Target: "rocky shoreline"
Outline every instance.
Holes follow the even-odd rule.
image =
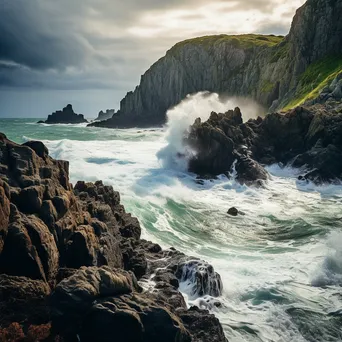
[[[189,170],[205,177],[212,177],[224,173],[228,175],[235,171],[237,182],[248,184],[260,184],[267,180],[269,176],[264,166],[280,163],[284,166],[291,166],[297,168],[301,171],[300,180],[310,180],[317,184],[326,183],[340,183],[342,179],[342,111],[341,103],[322,105],[318,104],[306,107],[298,107],[285,113],[272,113],[263,118],[251,119],[244,123],[240,109],[236,108],[225,113],[218,113],[212,112],[209,119],[203,123],[199,117],[189,130],[189,136],[183,141],[192,153],[189,164]]]
[[[69,181],[69,164],[65,161],[54,160],[48,154],[47,148],[40,142],[32,141],[19,145],[9,140],[0,132],[0,341],[98,341],[147,342],[172,341],[216,342],[227,341],[217,318],[206,310],[201,310],[195,307],[188,309],[179,288],[180,282],[191,283],[191,296],[207,296],[206,307],[219,304],[216,299],[222,292],[222,281],[212,266],[203,261],[186,256],[174,249],[163,250],[159,245],[140,239],[141,230],[138,220],[127,213],[120,201],[120,194],[100,181],[93,183],[78,182],[73,188]]]

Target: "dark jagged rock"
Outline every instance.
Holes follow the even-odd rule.
[[[207,122],[202,123],[198,118],[190,129],[190,133],[183,143],[190,146],[191,149],[195,151],[195,155],[189,160],[189,171],[194,172],[200,175],[210,175],[215,176],[220,174],[232,172],[234,167],[237,173],[237,179],[240,183],[255,184],[259,181],[267,180],[268,175],[261,165],[251,159],[247,150],[248,140],[253,138],[255,134],[249,127],[242,122],[242,115],[239,108],[235,108],[235,111],[231,110],[225,113],[218,113],[212,112]]]
[[[225,340],[224,333],[222,327],[218,323],[218,319],[213,315],[203,315],[203,311],[202,311],[196,307],[192,307],[186,311],[179,311],[179,314],[182,319],[183,323],[188,330],[191,334],[192,338],[192,342],[199,342],[203,341],[218,342]]]
[[[154,304],[148,296],[137,294],[131,294],[117,297],[113,297],[100,300],[91,308],[84,321],[82,330],[80,334],[82,341],[111,341],[113,336],[115,336],[115,341],[122,342],[134,342],[138,341],[145,342],[157,342],[161,341],[172,342],[190,342],[192,339],[189,333],[185,328],[180,318],[164,307]]]
[[[70,276],[61,281],[57,286],[50,299],[52,307],[52,320],[55,330],[63,334],[69,334],[72,332],[78,333],[80,328],[83,317],[91,307],[94,301],[102,297],[117,296],[127,294],[139,289],[136,280],[132,275],[125,271],[112,270],[108,267],[96,268],[98,267],[83,267]]]
[[[37,123],[54,124],[74,124],[85,123],[89,122],[83,117],[85,116],[81,114],[77,114],[74,112],[71,104],[69,104],[65,107],[64,107],[62,111],[57,111],[48,116],[47,120],[45,121],[40,121]]]
[[[215,297],[219,297],[222,293],[223,286],[220,275],[216,273],[214,269],[211,265],[200,260],[186,260],[186,262],[178,263],[177,268],[176,275],[180,282],[186,282],[190,284],[191,288],[190,293],[191,297],[202,297],[205,295],[209,295]]]
[[[148,342],[159,341],[162,335],[164,341],[190,341],[190,336],[183,326],[181,320],[164,307],[154,304],[148,295],[138,294],[140,290],[133,275],[123,271],[113,271],[106,267],[101,268],[82,268],[72,276],[59,283],[51,297],[53,325],[54,330],[65,335],[73,332],[80,335],[82,341],[110,341],[114,334],[117,341],[144,341]]]
[[[260,118],[243,123],[239,109],[222,114],[212,113],[208,121],[202,124],[198,118],[191,128],[189,135],[184,142],[197,152],[189,164],[189,170],[201,175],[202,173],[214,175],[227,172],[231,173],[235,170],[237,179],[240,183],[251,184],[257,184],[261,180],[267,180],[267,173],[261,165],[268,165],[279,163],[303,169],[303,174],[299,179],[306,180],[311,180],[316,183],[329,182],[334,182],[342,179],[342,114],[331,106],[323,105],[316,105],[308,107],[298,107],[285,113],[276,113],[268,114],[264,119]]]
[[[200,260],[190,258],[173,249],[163,251],[160,246],[140,239],[141,229],[138,220],[125,211],[118,192],[99,181],[94,183],[78,182],[74,189],[69,182],[69,163],[52,159],[48,154],[47,148],[40,142],[29,142],[23,145],[12,143],[0,132],[0,334],[16,339],[30,336],[31,340],[60,338],[70,342],[79,338],[83,341],[107,341],[115,336],[116,341],[190,341],[207,342],[208,334],[199,332],[193,325],[182,322],[183,315],[187,320],[195,319],[212,325],[208,331],[214,331],[216,341],[226,342],[219,322],[206,311],[188,311],[183,297],[179,290],[180,284],[185,281],[193,282],[194,293],[198,295],[220,295],[222,287],[219,276],[211,266]],[[154,278],[155,287],[142,290],[136,279],[143,285]],[[205,329],[204,323],[198,328]],[[184,276],[185,268],[188,273]]]
[[[239,212],[237,208],[233,207],[229,209],[227,213],[231,216],[238,216]]]
[[[237,181],[242,184],[262,186],[263,185],[262,181],[268,180],[268,174],[266,170],[257,162],[251,158],[247,156],[239,154],[236,160],[235,169],[237,175],[236,178]]]
[[[106,112],[104,112],[101,110],[98,115],[98,117],[94,120],[97,121],[102,121],[107,120],[111,118],[112,118],[115,113],[115,110],[113,109],[107,109]]]
[[[342,51],[342,22],[339,17],[342,10],[342,0],[308,0],[296,13],[289,34],[285,37],[253,35],[240,35],[235,36],[223,35],[201,37],[180,42],[170,49],[165,56],[152,65],[141,78],[140,84],[132,91],[128,92],[120,104],[120,111],[111,119],[94,125],[107,128],[147,126],[165,123],[167,110],[178,104],[189,94],[205,91],[252,98],[272,111],[286,106],[293,100],[301,100],[303,96],[302,91],[307,95],[321,83],[314,83],[320,77],[319,72],[305,89],[300,81],[307,82],[308,78],[304,73],[311,65],[314,70],[316,64],[327,58],[335,57],[341,59]],[[321,100],[340,99],[342,95],[340,79],[337,79],[331,90],[322,93]],[[332,67],[331,74],[337,71]],[[326,67],[330,67],[328,60]]]
[[[47,302],[47,298],[50,294],[51,290],[48,284],[41,280],[34,280],[24,277],[11,276],[4,274],[0,274],[0,327],[7,326],[13,322],[22,322],[27,320],[28,318],[32,324],[40,324],[47,323],[50,319],[50,309]]]

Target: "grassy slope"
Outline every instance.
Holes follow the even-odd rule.
[[[283,36],[267,35],[248,34],[242,35],[228,35],[222,34],[220,35],[206,36],[190,39],[178,43],[169,51],[176,51],[186,45],[189,44],[199,45],[207,48],[215,44],[226,43],[230,43],[239,47],[246,48],[257,46],[274,46],[280,43],[284,38]]]
[[[283,108],[286,109],[290,109],[296,106],[303,104],[305,101],[313,99],[317,97],[322,89],[329,85],[340,72],[342,72],[342,56],[328,56],[310,65],[304,73],[300,77],[295,97]]]

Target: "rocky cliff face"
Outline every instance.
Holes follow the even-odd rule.
[[[57,111],[48,116],[47,120],[45,121],[40,121],[37,123],[56,124],[72,124],[85,123],[89,122],[85,119],[84,120],[84,115],[80,114],[77,114],[74,112],[71,104],[68,104],[67,106],[62,109],[64,110],[58,111]]]
[[[142,76],[140,84],[121,101],[119,113],[111,120],[96,125],[106,127],[129,127],[164,123],[166,111],[171,107],[177,104],[188,94],[206,90],[230,95],[251,97],[267,108],[277,109],[288,105],[293,101],[297,104],[305,100],[309,93],[318,86],[317,93],[311,94],[311,97],[319,95],[319,89],[324,87],[325,78],[342,70],[342,22],[339,17],[342,10],[342,0],[308,0],[306,4],[296,12],[289,35],[285,37],[251,35],[233,36],[222,35],[197,38],[178,43],[171,49]],[[334,58],[334,63],[324,63],[324,70],[319,70],[314,64],[327,57]],[[304,74],[310,65],[313,66],[309,76]]]
[[[119,342],[158,342],[162,340],[170,342],[226,342],[223,330],[217,319],[205,310],[194,309],[188,310],[183,297],[178,290],[180,280],[193,283],[192,291],[200,296],[208,295],[214,299],[222,293],[222,283],[220,277],[208,263],[188,257],[174,249],[162,250],[160,246],[140,239],[141,230],[138,220],[127,213],[120,203],[120,195],[109,186],[105,186],[101,181],[94,183],[78,182],[74,187],[69,183],[68,162],[55,160],[49,156],[47,148],[40,142],[29,142],[23,145],[12,143],[0,132],[0,341],[108,341],[114,339]],[[155,284],[153,291],[143,291],[137,280],[143,285],[152,279]]]

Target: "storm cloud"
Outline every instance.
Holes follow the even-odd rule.
[[[140,76],[153,62],[162,56],[172,45],[181,40],[202,35],[225,33],[239,34],[248,32],[286,34],[296,8],[302,4],[305,0],[294,0],[281,4],[276,0],[256,0],[252,1],[236,0],[215,0],[210,2],[202,0],[122,0],[0,0],[0,100],[1,104],[0,115],[4,115],[1,109],[6,107],[7,92],[61,90],[65,91],[102,90],[112,93],[112,107],[117,106],[120,99],[139,82]]]

